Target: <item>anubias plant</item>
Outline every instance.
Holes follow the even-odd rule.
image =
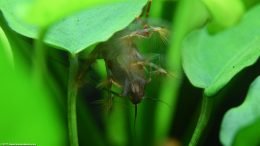
[[[228,92],[234,78],[241,80],[238,75],[242,70],[251,65],[256,65],[260,55],[260,6],[257,2],[248,0],[184,0],[180,1],[114,0],[109,1],[103,0],[88,1],[88,0],[59,1],[41,0],[0,0],[0,77],[2,86],[0,92],[0,143],[51,145],[64,146],[93,145],[97,146],[110,145],[120,146],[129,145],[166,145],[172,123],[180,97],[181,90],[185,89],[184,80],[186,76],[192,85],[202,89],[202,102],[197,124],[188,141],[179,139],[178,142],[171,140],[174,146],[182,144],[190,146],[201,145],[205,136],[204,131],[217,108],[219,98],[225,101],[225,92]],[[245,145],[258,146],[260,137],[260,84],[259,69],[254,71],[256,75],[241,106],[231,109],[225,114],[219,132],[221,145],[230,146],[240,146]],[[93,104],[85,103],[84,96],[93,97],[90,85],[92,81],[105,74],[109,75],[106,80],[97,85],[103,88],[108,95],[100,93],[98,97],[103,97],[111,102],[115,100],[113,104],[109,103],[109,114],[102,118],[102,109],[98,112],[94,110]],[[167,19],[172,22],[170,32],[163,27],[154,25],[148,19],[136,18],[140,16],[148,17],[148,13],[150,18]],[[165,54],[164,69],[159,65],[153,62],[147,56],[153,51]],[[152,45],[152,36],[157,33],[164,41],[168,39],[168,49],[160,49],[166,46],[161,44]],[[127,96],[136,107],[134,113],[134,108],[126,109],[122,105],[131,106],[124,98],[113,99],[114,96]],[[152,83],[149,76],[154,73],[167,75],[166,77],[154,76]],[[146,98],[158,101],[149,103],[140,101]],[[135,123],[133,113],[137,114],[137,104],[139,105],[138,116]],[[169,32],[172,36],[166,39]],[[81,93],[86,89],[87,94]],[[116,87],[122,88],[120,92]],[[111,89],[112,84],[116,86]]]

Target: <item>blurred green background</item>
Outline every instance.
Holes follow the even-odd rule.
[[[233,136],[227,136],[229,143],[219,137],[222,130],[225,134],[225,123],[221,123],[225,114],[230,108],[241,105],[249,93],[256,91],[254,95],[259,101],[260,93],[254,87],[259,84],[259,79],[255,80],[260,73],[259,48],[260,44],[259,40],[260,34],[258,30],[260,23],[258,19],[260,5],[257,0],[153,0],[152,3],[148,22],[155,26],[164,26],[170,30],[170,37],[166,44],[153,37],[147,40],[138,40],[138,47],[145,56],[160,56],[154,62],[174,74],[174,77],[154,76],[146,88],[145,97],[150,97],[158,100],[143,100],[138,106],[138,113],[135,128],[134,124],[134,107],[128,99],[120,98],[115,98],[112,109],[109,113],[105,112],[104,106],[109,106],[106,91],[95,87],[106,78],[106,72],[103,60],[98,60],[88,68],[87,73],[78,91],[77,100],[77,121],[79,146],[133,146],[187,146],[192,136],[199,116],[202,101],[202,94],[215,93],[208,96],[214,100],[214,104],[208,124],[197,145],[213,146],[224,145],[240,145],[249,141],[257,141],[250,145],[259,146],[259,108],[255,108],[252,114],[253,120],[237,129]],[[1,85],[0,94],[0,145],[7,144],[36,144],[42,146],[64,146],[69,145],[67,106],[68,81],[71,55],[77,55],[81,67],[83,60],[99,42],[105,41],[116,32],[125,28],[141,13],[147,2],[146,0],[120,0],[106,1],[102,0],[86,1],[81,0],[69,1],[61,0],[57,1],[31,0],[0,0],[0,81]],[[216,87],[211,79],[217,76],[225,81]],[[223,62],[229,62],[239,69],[234,71],[226,67]],[[218,73],[220,69],[225,71],[222,79]],[[205,92],[212,86],[218,88],[210,92]],[[232,61],[229,56],[239,56]],[[247,54],[244,58],[236,54]],[[208,36],[200,37],[206,31]],[[245,45],[240,48],[240,40]],[[251,139],[244,135],[252,135]],[[188,35],[192,32],[196,32],[192,35]],[[103,103],[97,103],[100,99]],[[246,141],[241,141],[241,137]]]

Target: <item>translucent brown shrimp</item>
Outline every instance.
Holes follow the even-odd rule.
[[[113,99],[111,93],[121,97],[128,97],[135,107],[135,121],[137,114],[137,105],[144,99],[145,93],[145,88],[147,84],[151,81],[151,77],[148,76],[147,72],[147,68],[152,68],[154,73],[155,72],[159,74],[170,75],[166,70],[146,59],[140,52],[138,47],[135,41],[137,39],[149,39],[154,34],[158,34],[163,42],[167,42],[168,34],[168,30],[162,27],[151,26],[142,22],[142,28],[133,30],[130,30],[129,27],[125,29],[114,34],[108,41],[100,43],[96,47],[91,53],[85,62],[89,64],[93,63],[96,59],[103,59],[105,62],[107,74],[107,79],[103,82],[98,85],[98,87],[102,87],[108,89],[109,94],[109,98]],[[112,85],[116,86],[122,89],[122,93],[116,93],[111,90]],[[140,21],[139,19],[135,21]]]
[[[146,84],[148,84],[150,80],[146,75],[146,67],[148,66],[154,68],[158,72],[162,74],[167,74],[167,71],[152,63],[146,60],[140,52],[138,48],[133,40],[134,37],[143,38],[149,38],[152,34],[158,32],[160,35],[160,31],[164,28],[154,27],[144,29],[135,31],[129,34],[125,35],[125,31],[117,32],[112,38],[105,42],[99,44],[92,53],[93,56],[96,56],[96,58],[104,59],[106,65],[107,73],[107,80],[110,83],[109,88],[112,84],[122,88],[122,92],[120,95],[125,97],[129,97],[129,98],[133,104],[137,104],[141,102],[144,96],[144,92]]]

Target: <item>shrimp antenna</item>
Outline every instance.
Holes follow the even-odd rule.
[[[136,126],[137,113],[138,107],[137,109],[137,104],[133,105],[135,106],[134,119],[134,130]]]
[[[136,123],[137,117],[137,113],[138,107],[137,109],[137,104],[134,104],[134,109],[135,107],[134,111],[135,109],[134,116],[134,133],[133,137],[134,139],[134,143],[136,143],[137,138],[136,137]],[[136,145],[137,144],[135,144],[135,145]]]
[[[150,101],[158,102],[164,104],[165,105],[170,109],[171,106],[169,104],[162,100],[150,97],[146,97],[143,99],[150,99]]]

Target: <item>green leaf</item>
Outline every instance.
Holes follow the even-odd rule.
[[[240,0],[227,0],[229,1],[223,0],[202,0],[205,4],[210,12],[212,16],[212,20],[209,26],[210,28],[218,30],[219,29],[228,27],[233,25],[236,24],[241,17],[244,13],[245,9],[243,2]]]
[[[260,21],[259,17],[260,9],[260,5],[247,13],[243,19],[242,19],[241,23],[223,32],[219,33],[215,35],[210,35],[205,28],[192,32],[186,39],[183,44],[182,52],[183,58],[183,67],[186,74],[193,85],[201,88],[205,88],[205,93],[207,96],[211,96],[218,92],[221,88],[227,84],[236,74],[244,68],[252,64],[259,58],[260,52]]]
[[[24,20],[28,22],[36,25],[43,26],[49,25],[58,20],[74,12],[85,9],[95,6],[99,5],[113,2],[120,1],[121,0],[109,0],[111,1],[103,0],[91,0],[93,1],[87,0],[54,0],[56,1],[50,0],[22,0],[19,5],[16,5],[13,7],[15,12],[21,19],[26,19]]]
[[[224,146],[231,146],[236,134],[241,130],[244,128],[250,128],[249,126],[258,127],[258,133],[260,132],[259,129],[259,125],[260,111],[260,77],[259,75],[251,85],[245,100],[240,106],[230,109],[225,115],[222,122],[220,133],[220,139]],[[252,127],[251,128],[251,132],[256,133],[257,133],[257,128],[253,130]],[[256,123],[258,125],[254,125],[253,126],[254,122],[258,122],[258,124]],[[258,134],[258,140],[260,138]],[[246,142],[250,143],[250,140]],[[252,146],[257,146],[255,145],[249,145]]]
[[[72,53],[77,53],[90,46],[96,43],[107,40],[114,33],[122,29],[128,25],[131,21],[141,13],[142,7],[146,4],[147,0],[134,0],[130,1],[122,2],[96,7],[79,12],[74,15],[66,17],[66,18],[60,21],[50,28],[45,38],[45,42],[53,46],[64,49]],[[0,1],[0,7],[3,11],[4,15],[8,22],[11,28],[17,32],[28,37],[35,38],[38,36],[39,31],[39,27],[35,25],[31,25],[23,21],[10,10],[12,3],[9,3],[9,1]],[[18,0],[13,0],[13,2],[18,2]]]

